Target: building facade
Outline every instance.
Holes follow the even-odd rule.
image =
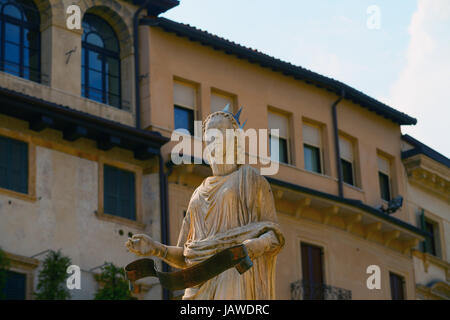
[[[2,24],[18,26],[19,34],[27,33],[32,19],[38,39],[26,41],[2,38],[0,86],[0,139],[2,163],[7,173],[0,188],[0,247],[8,253],[14,263],[13,271],[26,278],[26,297],[30,299],[40,263],[37,254],[49,249],[62,249],[85,273],[81,292],[72,291],[74,298],[91,298],[98,285],[93,278],[94,268],[109,260],[122,266],[135,258],[122,248],[128,234],[144,233],[175,246],[192,192],[211,172],[206,164],[175,164],[170,153],[176,142],[169,140],[175,130],[185,129],[195,145],[202,144],[193,124],[229,104],[235,113],[243,105],[241,119],[247,119],[245,129],[279,129],[279,139],[268,138],[268,143],[279,143],[278,173],[266,176],[272,188],[280,224],[286,238],[286,245],[277,258],[277,299],[409,299],[448,298],[449,216],[449,164],[447,158],[401,134],[401,125],[414,125],[416,120],[344,84],[187,25],[163,18],[159,14],[177,5],[177,1],[152,0],[132,3],[113,0],[80,2],[83,23],[80,31],[67,29],[64,3],[24,2],[2,2]],[[161,287],[148,279],[136,294],[139,298],[157,299],[163,297]],[[24,12],[36,12],[33,19],[7,13],[11,3]],[[13,43],[20,55],[6,54]],[[247,158],[261,159],[247,148]],[[23,59],[30,52],[37,52],[37,58]],[[173,292],[169,297],[178,299],[180,292]],[[196,154],[185,152],[189,159]]]
[[[66,3],[62,1],[5,0],[0,2],[1,43],[0,69],[0,246],[11,262],[5,297],[31,299],[37,283],[37,275],[48,250],[61,250],[81,271],[81,290],[70,290],[73,299],[92,299],[98,287],[94,276],[105,262],[110,262],[122,267],[135,257],[126,251],[124,244],[130,234],[146,233],[160,239],[160,191],[159,150],[167,139],[156,133],[137,129],[134,93],[133,16],[138,7],[130,3],[115,1],[89,1],[80,3],[82,26],[80,30],[69,30],[66,25]],[[136,295],[151,298],[161,298],[161,287],[150,282]]]

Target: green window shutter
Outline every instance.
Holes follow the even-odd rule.
[[[23,193],[28,193],[28,144],[23,142],[3,137],[0,137],[0,187]]]
[[[422,231],[426,231],[426,227],[425,216],[424,208],[423,210],[422,208],[419,214],[419,225]],[[427,244],[427,240],[426,239],[421,243],[422,251],[424,252],[428,252]]]
[[[120,170],[120,189],[119,198],[120,212],[122,217],[134,220],[136,219],[135,210],[135,178],[134,173],[126,171]]]
[[[117,188],[118,190],[117,175],[117,169],[106,165],[104,165],[104,212],[110,214],[117,215],[118,209],[118,199],[117,195],[118,193]]]
[[[11,189],[23,193],[27,193],[28,189],[28,144],[18,141],[11,141],[11,160],[10,181]]]
[[[104,207],[105,213],[114,215],[133,220],[136,220],[135,197],[135,177],[134,173],[105,165],[104,168]]]
[[[0,187],[3,188],[9,188],[8,181],[8,165],[9,161],[8,160],[9,154],[8,145],[9,147],[8,139],[1,137],[0,138]]]

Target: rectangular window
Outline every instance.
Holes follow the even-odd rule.
[[[188,130],[191,135],[194,135],[194,114],[193,110],[187,109],[176,105],[175,107],[174,105],[174,118],[175,130],[180,129],[184,129]]]
[[[339,137],[340,160],[342,169],[343,179],[344,182],[350,185],[355,185],[354,172],[354,161],[353,148],[353,144],[350,140],[343,137]]]
[[[211,113],[223,110],[227,104],[230,104],[230,110],[234,112],[234,101],[233,97],[226,95],[213,92],[212,91],[211,96]]]
[[[321,136],[320,129],[319,127],[303,123],[303,138],[304,154],[305,168],[306,170],[318,173],[322,173],[322,161],[321,157],[322,153]]]
[[[13,300],[26,300],[26,275],[24,274],[11,271],[6,271],[6,280],[2,289],[0,293],[0,299]]]
[[[280,113],[273,112],[269,111],[268,116],[269,142],[269,147],[270,151],[271,159],[283,163],[290,163],[289,154],[289,121],[288,117]],[[270,129],[279,129],[279,136],[273,135],[270,133]]]
[[[391,184],[390,175],[390,161],[384,157],[378,156],[378,171],[380,190],[381,198],[386,201],[390,201],[391,199],[391,187],[390,182]]]
[[[174,130],[183,129],[188,130],[191,135],[195,134],[194,133],[194,126],[196,103],[196,95],[197,95],[195,86],[188,84],[175,81],[173,89],[174,97]]]
[[[301,245],[302,273],[303,278],[304,300],[324,300],[324,286],[323,249],[320,247],[308,244],[302,242]]]
[[[423,251],[432,255],[440,257],[439,224],[436,222],[426,217],[424,211],[421,214],[421,229],[426,232],[430,235],[424,239],[426,240],[423,243]]]
[[[0,137],[0,188],[8,189],[14,191],[26,194],[28,193],[28,144],[20,141],[4,137]]]
[[[405,300],[405,282],[403,277],[398,275],[391,272],[388,274],[390,275],[390,279],[391,295],[392,300]]]
[[[136,204],[135,181],[135,174],[132,172],[119,169],[108,165],[104,165],[104,212],[113,215],[125,218],[132,220],[136,220]]]

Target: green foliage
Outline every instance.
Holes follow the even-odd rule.
[[[6,283],[7,271],[8,270],[10,266],[10,262],[4,251],[0,249],[0,299],[3,299],[4,297],[2,291]]]
[[[66,285],[66,280],[68,276],[66,272],[67,268],[71,265],[71,259],[65,256],[58,250],[57,252],[51,251],[48,253],[43,263],[43,267],[39,274],[38,279],[37,291],[35,294],[36,300],[65,300],[71,297]]]
[[[97,292],[94,299],[97,300],[134,300],[129,290],[128,282],[125,277],[125,273],[123,269],[118,267],[111,263],[106,263],[102,269],[102,273],[96,277],[102,286]]]

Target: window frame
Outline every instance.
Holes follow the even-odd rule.
[[[191,110],[192,112],[193,119],[191,136],[193,137],[195,134],[195,121],[197,120],[198,116],[197,117],[199,99],[198,96],[198,85],[194,83],[185,80],[174,78],[172,84],[172,99],[173,123],[172,121],[173,127],[173,131],[178,130],[175,127],[175,108],[177,107],[183,109]],[[178,103],[175,99],[175,86],[176,82],[179,85],[192,88],[194,93],[193,97],[194,99],[194,105],[192,106],[186,105],[182,103]],[[177,128],[182,129],[189,130],[185,128]]]
[[[5,252],[6,256],[11,264],[9,270],[10,271],[23,274],[26,276],[26,285],[25,300],[32,300],[34,297],[34,282],[35,276],[34,272],[38,267],[41,262],[37,259],[19,255],[9,252]]]
[[[1,71],[21,78],[39,83],[42,83],[41,64],[41,55],[42,57],[41,48],[41,36],[40,25],[41,21],[40,13],[34,2],[30,0],[30,4],[26,6],[20,3],[13,2],[9,2],[2,4],[0,2],[0,29],[1,33],[0,38],[0,69]],[[5,23],[13,24],[19,28],[20,39],[19,40],[19,44],[13,44],[19,46],[20,53],[19,62],[19,74],[11,72],[5,70],[5,42],[6,44],[5,35]],[[37,57],[38,64],[36,69],[32,71],[31,66],[25,67],[25,59],[24,54],[25,48],[30,49],[30,47],[26,47],[24,43],[24,29],[31,30],[37,34],[38,38],[36,41],[39,47],[32,49],[37,51],[38,56]],[[16,18],[2,14],[6,5],[11,5],[17,8],[21,13],[24,16],[26,11],[34,10],[39,21],[33,22],[24,21],[24,18],[20,20]],[[37,75],[37,80],[33,79],[30,74],[35,71]],[[25,68],[28,68],[29,77],[25,77]]]
[[[318,124],[314,124],[310,122],[306,121],[303,121],[302,126],[302,140],[303,152],[304,170],[305,170],[312,173],[321,175],[325,175],[324,159],[323,140],[322,126]],[[319,150],[319,154],[320,172],[313,171],[306,168],[306,161],[305,146],[316,148]],[[319,145],[315,145],[312,143],[306,143],[304,137],[304,125],[314,128],[318,130],[319,134]]]
[[[209,109],[210,113],[217,112],[212,110],[212,101],[213,101],[212,97],[215,96],[221,97],[225,100],[229,100],[231,109],[231,113],[236,111],[237,99],[236,95],[229,93],[226,92],[219,89],[213,88],[211,88],[210,93],[210,102]],[[218,111],[222,110],[225,106],[223,106],[222,109],[216,110]]]
[[[37,200],[36,193],[36,145],[32,142],[32,138],[30,136],[14,131],[4,128],[0,128],[0,136],[5,138],[14,140],[22,142],[28,144],[28,175],[27,179],[28,188],[27,193],[23,193],[12,190],[5,188],[0,187],[0,194],[4,194],[18,199],[27,201],[31,202],[35,202]]]
[[[392,164],[391,159],[383,155],[379,154],[377,154],[377,164],[378,182],[379,186],[380,198],[385,202],[389,202],[393,197],[392,179],[391,174],[391,168]],[[386,176],[387,176],[388,180],[389,196],[389,200],[384,199],[381,190],[380,177],[380,173]],[[386,161],[388,165],[388,172],[385,171],[381,169],[378,162],[378,158],[379,159]]]
[[[98,209],[95,213],[99,219],[113,222],[129,226],[141,230],[145,230],[146,225],[143,221],[142,198],[142,189],[143,169],[136,165],[115,161],[100,157],[98,164]],[[132,220],[124,217],[118,216],[105,212],[104,201],[104,166],[107,165],[118,169],[132,172],[135,176],[135,212],[136,220]]]
[[[389,282],[390,294],[391,300],[407,300],[407,289],[406,278],[402,275],[398,273],[391,271],[388,272]],[[394,288],[392,286],[392,281],[391,277],[393,276],[398,278],[401,280],[402,292],[402,299],[394,299],[393,293]]]
[[[340,158],[342,170],[342,178],[344,183],[348,185],[353,187],[357,187],[356,170],[355,149],[355,145],[353,140],[346,137],[341,134],[338,137],[338,143],[341,143],[341,139],[346,141],[346,142],[350,144],[352,151],[352,159],[349,159],[343,156],[342,152],[342,148],[340,146]],[[349,183],[344,180],[344,171],[342,163],[344,161],[349,162],[351,166],[352,180],[353,183]]]
[[[421,247],[421,251],[427,254],[429,254],[437,258],[444,260],[446,259],[446,255],[443,244],[442,239],[443,232],[442,225],[442,218],[435,215],[424,209],[421,209],[420,218],[420,226],[419,226],[422,230],[426,231],[425,227],[425,223],[427,222],[433,225],[433,238],[434,242],[435,254],[431,253],[427,249],[426,241],[423,241]]]
[[[111,25],[103,18],[94,14],[86,13],[82,20],[84,20],[87,14],[96,18],[107,24],[113,33],[116,39],[118,47],[118,51],[117,52],[97,46],[87,42],[83,38],[94,32],[88,32],[85,36],[84,32],[83,30],[82,39],[82,52],[81,57],[82,61],[81,66],[82,71],[81,76],[82,78],[84,72],[84,79],[82,79],[81,86],[82,91],[81,95],[86,98],[118,109],[123,109],[122,96],[122,81],[121,68],[120,47],[120,43],[117,34]],[[89,71],[91,70],[96,72],[100,72],[89,68],[89,52],[97,53],[101,58],[101,74],[102,86],[101,92],[102,96],[101,102],[89,96],[89,90],[94,89],[99,92],[101,90],[89,87]],[[114,94],[118,100],[118,106],[109,103],[109,97],[110,92],[107,88],[107,79],[109,75],[106,69],[106,61],[108,58],[116,60],[118,64],[118,76],[112,76],[118,79],[118,95]],[[94,33],[98,34],[104,40],[98,32]]]
[[[285,118],[287,125],[287,132],[286,136],[281,136],[281,135],[277,138],[280,140],[284,140],[286,144],[286,156],[287,162],[280,161],[280,158],[278,161],[279,163],[287,165],[293,165],[293,161],[291,149],[291,115],[282,111],[279,111],[270,107],[268,109],[268,114],[267,119],[268,127],[269,149],[270,156],[269,156],[271,161],[276,161],[271,156],[271,141],[272,135],[270,134],[270,130],[273,129],[278,129],[276,128],[270,128],[269,125],[269,119],[271,114],[275,116],[276,117],[280,117]]]

